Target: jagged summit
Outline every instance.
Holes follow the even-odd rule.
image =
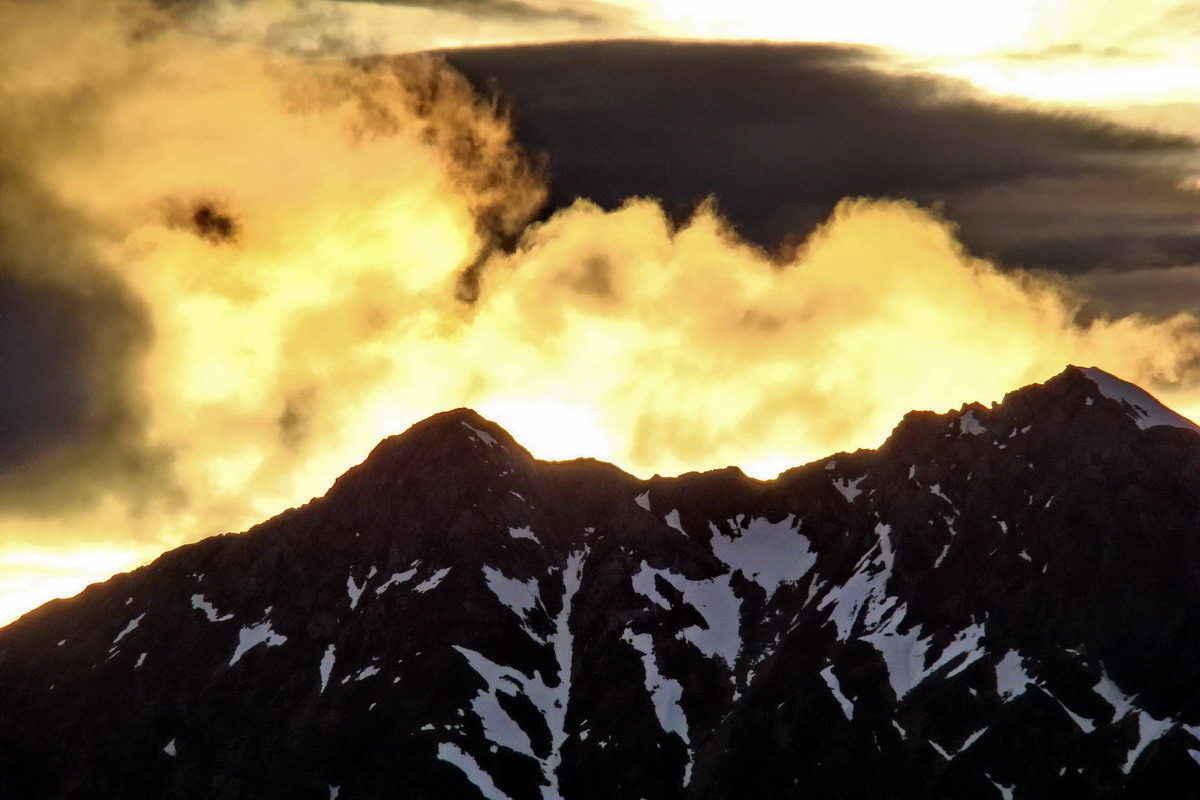
[[[1042,410],[1051,411],[1050,406],[1056,406],[1059,412],[1084,413],[1082,406],[1090,407],[1098,403],[1103,409],[1119,410],[1120,416],[1127,418],[1142,430],[1165,426],[1200,432],[1200,427],[1163,404],[1142,388],[1096,367],[1082,367],[1070,365],[1057,375],[1043,383],[1024,387],[1006,395],[1003,405],[1032,402],[1035,398],[1047,406]]]
[[[445,440],[454,440],[464,436],[472,441],[488,446],[516,447],[525,452],[509,433],[496,423],[484,417],[472,409],[463,407],[435,414],[414,424],[404,433],[385,439],[377,449],[384,449],[390,444],[404,439],[421,441],[428,445]]]
[[[478,460],[494,464],[529,461],[533,458],[504,428],[469,408],[460,408],[435,414],[414,424],[404,432],[384,439],[372,451],[362,465],[377,470],[403,471],[411,464],[419,463],[421,468],[461,460]]]
[[[946,417],[963,432],[976,435],[987,431],[985,420],[1015,415],[1056,422],[1083,413],[1098,400],[1109,411],[1116,409],[1143,430],[1164,425],[1200,433],[1200,427],[1167,407],[1143,389],[1098,368],[1069,365],[1061,372],[1042,383],[1022,387],[1006,395],[1004,402],[989,409],[978,403],[965,404],[961,409],[940,414],[932,412],[913,412],[905,417]],[[469,408],[459,408],[433,415],[382,441],[359,467],[347,473],[347,479],[361,470],[374,473],[404,471],[411,463],[421,470],[428,470],[432,465],[477,464],[497,467],[502,471],[536,460],[504,427]],[[579,462],[601,463],[591,459],[575,459]],[[724,469],[742,472],[735,465]]]
[[[565,800],[760,800],[764,798],[1188,798],[1200,793],[1200,438],[1166,424],[1161,409],[1106,374],[1072,367],[1047,382],[1013,392],[996,406],[909,414],[881,449],[837,454],[762,483],[730,470],[640,481],[601,461],[537,462],[499,427],[466,409],[439,414],[384,442],[321,498],[239,535],[205,540],[26,616],[0,632],[0,796],[27,798],[162,798]]]
[[[1071,367],[1078,370],[1095,384],[1102,395],[1125,406],[1138,427],[1144,429],[1160,426],[1169,426],[1200,432],[1200,427],[1176,412],[1168,408],[1147,392],[1134,384],[1122,380],[1096,367],[1085,368]]]

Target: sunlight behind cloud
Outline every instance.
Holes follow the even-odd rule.
[[[146,325],[143,347],[100,367],[125,377],[110,388],[136,413],[124,428],[48,450],[38,468],[5,484],[15,498],[0,518],[0,599],[8,610],[76,588],[145,554],[251,524],[322,493],[381,440],[438,411],[469,405],[491,416],[542,457],[599,456],[643,477],[738,464],[761,476],[838,450],[877,446],[907,411],[1000,399],[1005,391],[1056,373],[1068,362],[1095,364],[1128,380],[1189,386],[1200,349],[1200,325],[1187,315],[1157,321],[1136,317],[1079,319],[1080,299],[1054,280],[1003,270],[966,252],[949,222],[909,202],[846,199],[794,254],[772,256],[739,237],[711,204],[677,222],[653,199],[637,198],[606,210],[583,199],[530,226],[548,194],[543,178],[518,147],[505,113],[432,58],[369,62],[299,58],[256,42],[215,40],[205,31],[154,25],[106,5],[50,0],[59,13],[24,13],[0,0],[0,101],[14,113],[0,116],[0,168],[20,179],[0,182],[0,236],[14,278],[79,292],[80,278],[99,275],[131,297],[138,315],[94,321],[97,327]],[[915,47],[939,48],[916,29],[920,8],[900,18],[850,7]],[[1026,22],[999,17],[970,47],[998,47]],[[820,36],[852,36],[848,12],[829,12]],[[962,18],[959,7],[934,3],[924,11]],[[1194,402],[1196,393],[1180,388],[1162,399]],[[55,54],[50,72],[31,54]],[[45,554],[80,552],[83,564]],[[129,1],[153,22],[161,12]],[[686,8],[663,6],[682,21]]]
[[[1168,103],[1194,100],[1200,92],[1200,62],[1148,62],[1144,59],[1096,58],[1071,58],[1039,62],[989,61],[984,60],[940,65],[938,70],[949,76],[964,79],[994,94],[1013,96],[1037,101],[1107,104],[1122,103]]]
[[[1032,0],[1014,0],[981,4],[947,0],[915,0],[903,4],[878,0],[849,0],[840,3],[790,4],[769,0],[624,0],[643,14],[650,27],[664,34],[684,37],[786,41],[839,42],[875,45],[921,55],[975,54],[1022,46],[1035,39],[1040,25],[1056,4]]]
[[[133,569],[158,554],[158,550],[84,547],[67,549],[19,548],[0,550],[0,579],[4,582],[0,593],[0,626],[16,618],[29,610],[55,598],[72,596],[89,584],[107,579],[117,572]]]
[[[500,397],[483,402],[477,410],[484,416],[500,424],[537,458],[548,460],[564,460],[581,457],[590,457],[610,461],[614,455],[609,436],[598,422],[596,408],[588,406],[588,399],[582,398],[577,405],[543,398],[515,399]]]

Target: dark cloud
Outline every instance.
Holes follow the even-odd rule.
[[[845,46],[636,42],[626,41],[473,49],[448,52],[447,59],[477,84],[510,100],[521,142],[548,154],[554,204],[561,206],[582,195],[609,207],[632,195],[655,196],[681,215],[710,194],[745,236],[769,248],[805,234],[844,196],[907,198],[943,208],[971,249],[1013,265],[1046,267],[1072,273],[1100,266],[1117,269],[1190,263],[1196,261],[1195,194],[1179,187],[1186,160],[1197,154],[1194,140],[1111,124],[1092,117],[1016,107],[981,98],[959,83],[930,76],[897,74],[873,50]]]
[[[1143,314],[1155,317],[1161,317],[1181,312],[1189,313],[1200,317],[1200,264],[1196,265],[1160,268],[1120,272],[1098,270],[1079,277],[1078,282],[1097,302],[1101,309],[1111,314]]]
[[[60,512],[64,506],[91,502],[107,490],[117,488],[133,499],[172,494],[165,455],[146,443],[143,414],[134,385],[133,365],[150,338],[144,310],[118,283],[100,273],[77,275],[69,286],[20,276],[0,270],[0,486],[0,509]]]
[[[447,56],[478,85],[509,99],[523,145],[546,153],[556,206],[583,195],[613,207],[634,194],[662,197],[680,215],[711,194],[747,237],[773,247],[819,223],[844,196],[895,197],[942,205],[970,247],[1014,263],[1079,271],[1197,263],[1194,195],[1179,188],[1179,161],[1195,154],[1193,142],[1071,116],[1004,107],[968,96],[960,86],[931,77],[889,75],[873,51],[850,47],[609,42],[459,51]],[[87,502],[117,487],[128,497],[176,498],[169,453],[149,442],[147,410],[140,396],[142,356],[153,343],[149,312],[131,289],[87,250],[97,232],[22,164],[15,147],[0,147],[0,509],[40,509]],[[452,115],[428,125],[425,136],[447,157],[449,177],[471,195],[481,240],[510,245],[541,198],[540,172],[523,159],[508,158]],[[184,194],[166,204],[167,223],[217,248],[239,248],[254,229],[222,195]],[[286,395],[276,422],[279,439],[296,451],[309,440],[320,404],[317,391],[305,384]],[[615,295],[613,266],[599,257],[582,263],[575,289],[605,303]],[[413,104],[432,107],[454,89],[454,82],[403,80]],[[1160,281],[1158,272],[1129,274],[1154,277],[1164,303],[1194,280]],[[1111,295],[1135,293],[1139,284],[1097,281]],[[476,293],[473,270],[461,290],[468,300]],[[765,329],[780,323],[767,317],[746,322]],[[382,115],[380,131],[395,122]]]
[[[58,513],[67,507],[90,504],[114,489],[121,491],[135,506],[152,500],[174,502],[180,497],[171,476],[168,453],[149,444],[145,427],[146,410],[139,398],[137,364],[153,338],[148,311],[120,279],[96,265],[80,235],[90,227],[38,184],[0,159],[0,512],[14,511]]]

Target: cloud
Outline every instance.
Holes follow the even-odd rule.
[[[0,404],[0,513],[60,515],[117,500],[130,514],[160,521],[189,507],[203,523],[217,525],[232,501],[209,477],[232,469],[226,446],[200,442],[243,427],[272,433],[280,450],[294,450],[305,432],[307,388],[254,369],[277,358],[286,330],[336,297],[391,286],[374,276],[402,272],[406,287],[424,286],[423,269],[454,287],[454,276],[495,242],[517,234],[543,201],[544,188],[532,165],[522,157],[502,116],[458,77],[426,57],[389,62],[308,61],[246,41],[211,36],[211,29],[145,3],[92,6],[65,3],[0,5],[1,103],[9,112],[0,123],[0,334],[0,379],[7,388]],[[366,337],[379,321],[367,315],[355,323]]]
[[[565,203],[533,224],[548,195],[543,173],[519,146],[501,103],[479,95],[435,58],[315,59],[251,33],[230,37],[151,5],[56,2],[0,4],[0,107],[0,197],[1,379],[22,389],[0,408],[0,430],[14,449],[0,467],[0,570],[57,547],[134,557],[223,530],[238,529],[318,494],[383,438],[440,409],[469,405],[490,414],[544,454],[603,456],[641,474],[741,464],[761,475],[839,449],[877,444],[905,411],[989,399],[1076,362],[1094,363],[1132,380],[1170,384],[1182,398],[1195,378],[1200,335],[1194,317],[1088,316],[1063,282],[999,268],[966,252],[947,220],[909,200],[842,199],[791,251],[770,254],[743,236],[712,204],[679,214],[644,196],[602,207],[587,200]],[[1140,135],[1121,138],[1068,121],[1048,126],[1063,142],[1097,139],[1109,153],[1156,156],[1180,145]],[[831,87],[859,51],[819,50]],[[594,120],[564,91],[545,95],[576,127]],[[708,132],[696,128],[679,137],[682,153],[713,159]],[[721,134],[778,143],[778,133],[749,119]],[[656,153],[625,152],[650,180],[669,148]],[[960,119],[956,135],[982,137],[997,117]],[[894,84],[866,82],[860,93],[878,111]],[[621,123],[649,132],[684,105]],[[836,176],[814,156],[814,180],[832,193]],[[869,120],[847,99],[844,132]],[[837,117],[822,111],[810,123],[810,139]],[[714,86],[728,64],[709,65]],[[754,101],[726,109],[752,115]],[[746,144],[747,167],[763,177]],[[781,190],[766,176],[765,197]]]
[[[551,20],[566,21],[590,26],[604,24],[620,16],[618,10],[596,3],[536,2],[524,0],[373,0],[380,4],[433,10],[476,17],[535,22]]]
[[[1121,272],[1106,270],[1097,270],[1078,277],[1076,284],[1109,314],[1142,314],[1152,317],[1162,317],[1183,312],[1200,317],[1200,264],[1167,268],[1150,268],[1142,270]]]
[[[1076,272],[1103,264],[1115,268],[1188,263],[1192,256],[1194,195],[1179,185],[1195,169],[1195,141],[1109,123],[1098,118],[1003,104],[948,79],[899,72],[876,51],[845,46],[689,44],[654,42],[599,42],[465,50],[447,53],[449,60],[480,87],[492,87],[511,101],[522,142],[549,155],[556,207],[583,195],[611,208],[633,193],[657,197],[681,216],[710,194],[744,235],[767,248],[812,229],[846,196],[906,198],[941,207],[973,252],[993,255],[1006,264]]]
[[[219,42],[264,45],[273,50],[312,57],[348,57],[419,52],[438,47],[521,41],[546,41],[642,34],[644,28],[635,12],[597,0],[444,0],[143,0],[165,11],[166,23]]]

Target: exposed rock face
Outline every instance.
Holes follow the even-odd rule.
[[[734,469],[642,482],[600,461],[537,462],[497,426],[464,409],[437,415],[382,443],[323,497],[242,534],[217,537],[167,553],[155,563],[33,612],[0,632],[0,798],[334,798],[569,798],[1169,798],[1200,797],[1200,435],[1193,426],[1105,373],[1071,368],[1049,382],[1011,393],[1000,406],[908,415],[880,450],[837,455],[759,483]]]

